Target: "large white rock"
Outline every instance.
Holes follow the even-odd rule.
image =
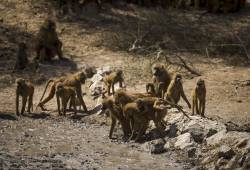
[[[180,135],[175,139],[177,139],[174,145],[174,147],[180,149],[184,149],[186,148],[194,145],[194,142],[190,133],[185,133],[181,135]]]

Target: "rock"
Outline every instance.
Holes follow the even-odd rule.
[[[216,163],[216,169],[222,169],[222,167],[226,166],[228,164],[228,160],[227,160],[223,158],[219,158]]]
[[[207,144],[210,145],[215,145],[219,143],[226,135],[226,130],[227,129],[223,130],[217,133],[206,139]]]
[[[183,149],[189,147],[189,146],[193,146],[194,144],[192,137],[190,133],[186,133],[184,134],[183,134],[177,137],[177,140],[174,145],[175,148]]]
[[[158,154],[162,153],[166,151],[164,147],[164,146],[166,142],[164,139],[158,139],[148,142],[144,143],[142,146],[143,150],[149,152],[153,154]]]
[[[236,145],[237,148],[241,148],[245,147],[248,143],[249,139],[246,138],[244,139],[237,140]]]
[[[210,128],[208,131],[207,136],[206,134],[206,138],[210,138],[208,137],[212,136],[218,132],[217,130]]]
[[[228,163],[225,168],[226,169],[235,169],[237,165],[237,158],[235,155]]]
[[[191,158],[195,157],[196,153],[196,148],[194,147],[190,147],[192,148],[188,148],[187,151],[188,157]]]
[[[176,137],[178,129],[177,130],[177,125],[175,124],[171,124],[170,127],[168,134],[169,139],[170,138],[172,138]]]
[[[204,131],[203,131],[199,129],[192,129],[192,131],[190,132],[195,142],[199,143],[200,145],[203,141],[204,137]]]
[[[234,153],[233,149],[226,145],[222,145],[218,150],[218,155],[220,159],[222,157],[226,159],[230,159],[235,155],[235,151]]]

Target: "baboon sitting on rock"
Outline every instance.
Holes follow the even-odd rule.
[[[56,24],[53,20],[49,19],[46,19],[44,23],[42,25],[37,35],[36,40],[35,51],[36,49],[36,59],[38,59],[40,61],[49,61],[57,55],[58,55],[59,59],[64,59],[63,57],[62,48],[62,42],[60,41],[56,32]]]

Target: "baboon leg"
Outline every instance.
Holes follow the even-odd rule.
[[[64,59],[62,51],[62,45],[61,41],[58,41],[58,42],[55,48],[56,48],[55,51],[55,52],[58,56],[59,59]]]
[[[60,99],[58,95],[56,95],[57,102],[58,110],[58,114],[61,115],[61,112],[60,107],[61,109],[60,104]]]
[[[66,111],[67,101],[65,98],[62,98],[62,107],[63,111],[62,109],[63,115],[66,115]]]
[[[25,110],[25,108],[27,101],[27,97],[22,97],[22,105],[21,114],[22,116]]]
[[[195,103],[196,114],[200,114],[199,111],[199,107],[198,109],[199,104],[198,106],[198,100],[196,100]]]
[[[204,112],[205,114],[205,102],[206,101],[202,102],[202,105],[201,116],[205,117]]]
[[[134,138],[135,130],[135,122],[133,118],[131,118],[130,122],[129,120],[130,124],[130,127],[132,132],[128,140],[128,141],[132,140],[133,136]]]
[[[192,115],[194,115],[194,110],[196,106],[196,102],[194,98],[192,101]]]
[[[77,112],[76,103],[74,96],[71,100],[72,100],[72,102],[74,109],[74,114],[78,113]],[[66,105],[67,107],[67,103],[68,103],[67,101]]]
[[[145,134],[145,124],[147,124],[143,122],[140,127],[139,131],[135,139],[136,142],[138,142],[143,134],[144,132]]]
[[[114,95],[115,90],[114,89],[114,83],[112,83],[111,87],[112,85],[112,94]]]
[[[27,112],[30,113],[32,111],[30,111],[33,104],[33,96],[32,94],[29,98],[28,104],[28,108]]]
[[[110,139],[112,139],[112,137],[113,131],[117,121],[116,120],[115,118],[111,116],[111,126],[109,136]]]
[[[110,97],[111,93],[110,91],[111,89],[111,85],[108,85],[107,89],[108,87],[107,91],[108,89],[108,94]]]

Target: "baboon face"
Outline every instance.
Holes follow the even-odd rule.
[[[199,79],[197,82],[197,86],[199,87],[203,87],[205,85],[205,81],[203,79]]]
[[[21,78],[18,78],[16,81],[17,85],[19,86],[23,86],[25,83],[25,79]]]
[[[180,83],[182,79],[182,76],[180,74],[176,74],[174,78],[174,79],[176,83]]]
[[[160,76],[163,72],[165,68],[163,64],[157,63],[153,65],[152,68],[152,72],[154,76]]]
[[[53,20],[49,19],[46,19],[44,23],[44,27],[48,30],[56,30],[56,24]]]
[[[144,104],[142,99],[138,99],[135,101],[137,105],[139,110],[142,111],[144,110],[143,104],[144,106]]]
[[[88,78],[92,78],[95,73],[96,75],[97,71],[94,67],[87,67],[87,69],[86,67],[84,71],[87,77]]]

